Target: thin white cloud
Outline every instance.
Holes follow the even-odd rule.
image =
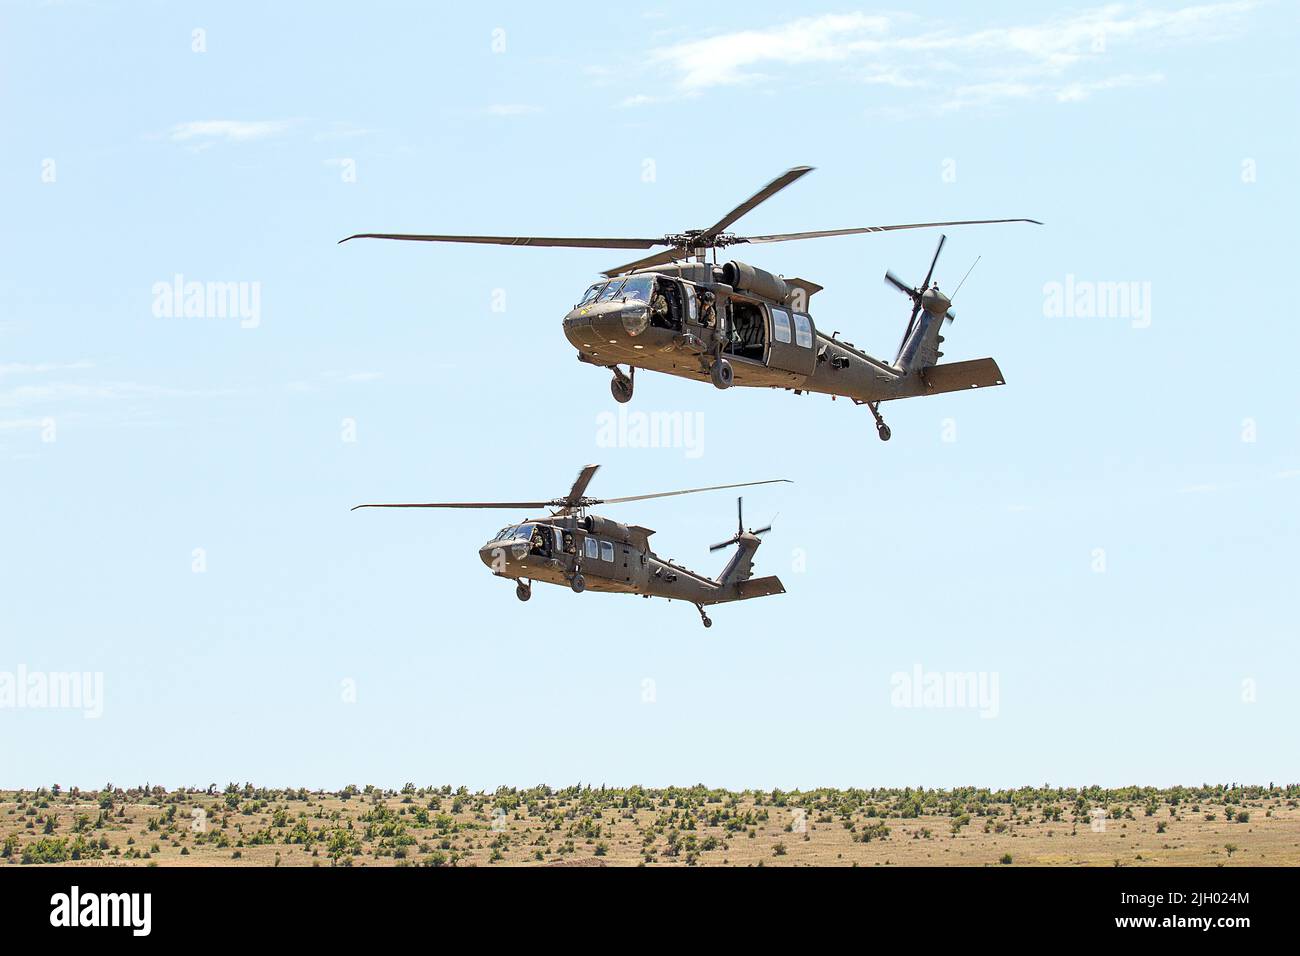
[[[1164,74],[1150,70],[1149,56],[1162,47],[1185,42],[1207,42],[1240,28],[1260,0],[1231,0],[1165,9],[1114,3],[1032,23],[972,29],[908,15],[848,13],[796,18],[782,24],[678,42],[650,51],[650,62],[671,78],[678,96],[715,87],[771,81],[808,83],[849,80],[901,89],[924,88],[938,94],[929,98],[940,109],[1030,99],[1074,103],[1087,99],[1094,93],[1163,82]],[[1124,60],[1140,61],[1146,72],[1123,71]]]
[[[1055,94],[1058,102],[1077,102],[1087,99],[1094,92],[1158,84],[1164,82],[1165,78],[1161,72],[1141,75],[1124,74],[1089,82],[1073,83],[1057,90]]]
[[[315,133],[312,137],[314,141],[323,142],[355,138],[375,134],[377,130],[356,126],[350,123],[338,122],[329,123],[326,128]]]
[[[57,371],[79,370],[93,367],[93,363],[87,360],[79,360],[74,362],[64,363],[0,363],[0,377],[8,375],[33,374],[42,374]]]
[[[685,90],[751,81],[762,76],[753,70],[761,64],[788,65],[841,60],[853,55],[865,38],[882,36],[890,30],[890,19],[884,16],[855,13],[801,18],[767,30],[748,30],[680,43],[652,51],[650,57],[678,74],[678,86]]]
[[[512,103],[490,104],[485,110],[488,115],[500,117],[515,117],[540,113],[542,107],[526,104]]]
[[[295,120],[272,120],[250,121],[224,120],[202,120],[175,124],[167,134],[172,142],[207,144],[217,142],[240,143],[264,139],[285,133],[295,124]]]
[[[45,419],[26,418],[28,419],[0,419],[0,431],[7,430],[34,429],[43,427],[45,423]]]
[[[350,372],[334,371],[328,371],[323,374],[325,378],[332,381],[350,383],[366,383],[379,380],[384,377],[384,373],[370,370],[359,370]]]

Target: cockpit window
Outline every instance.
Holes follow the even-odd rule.
[[[601,283],[593,284],[584,294],[577,306],[583,306],[595,301],[600,292],[606,287],[607,283]]]
[[[654,278],[650,276],[634,276],[627,279],[618,293],[618,297],[648,303],[654,286]]]
[[[493,540],[497,541],[519,539],[526,539],[531,537],[533,526],[529,524],[515,526],[509,526],[501,530]]]
[[[600,294],[598,302],[606,302],[613,298],[624,284],[623,280],[615,280],[610,282]]]

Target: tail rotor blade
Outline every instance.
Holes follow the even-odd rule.
[[[712,552],[732,546],[737,542],[734,538],[727,541],[715,544],[709,547],[709,551]]]
[[[750,532],[756,536],[760,536],[772,530],[773,525],[769,525],[762,528]]]
[[[738,528],[737,535],[743,534],[743,497],[738,497],[737,501],[738,521]]]

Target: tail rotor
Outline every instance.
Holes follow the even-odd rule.
[[[743,522],[743,497],[737,497],[737,531],[735,535],[727,540],[710,546],[710,552],[714,552],[740,543],[746,533]],[[772,529],[772,523],[759,529],[751,529],[748,534],[755,536],[761,536]]]
[[[952,322],[956,316],[951,310],[951,298],[940,291],[937,282],[932,282],[938,259],[946,241],[946,235],[941,235],[923,282],[917,287],[910,287],[891,271],[886,272],[884,280],[913,301],[913,307],[906,329],[899,346],[895,364],[900,367],[910,367],[915,360],[920,341],[912,342],[918,327],[918,319],[923,311],[934,320]],[[926,326],[933,324],[925,321]]]

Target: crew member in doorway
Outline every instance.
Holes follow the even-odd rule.
[[[715,297],[714,292],[706,290],[700,296],[700,324],[706,327],[713,327],[716,320]]]

